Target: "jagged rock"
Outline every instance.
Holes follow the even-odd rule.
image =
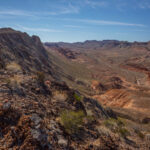
[[[50,73],[50,60],[48,59],[48,55],[39,38],[40,37],[35,36],[31,37],[25,33],[20,32],[9,28],[2,28],[4,29],[0,29],[0,42],[1,46],[0,51],[1,54],[0,57],[6,65],[6,66],[11,63],[14,62],[20,66],[22,71],[29,72],[34,68],[36,70]],[[25,60],[27,61],[22,61]]]
[[[150,118],[145,118],[142,120],[142,124],[143,123],[147,124],[150,123]]]
[[[103,118],[108,118],[109,117],[107,113],[101,105],[102,104],[99,104],[96,100],[89,98],[84,98],[83,101],[84,101],[84,105],[86,109],[87,110],[91,110],[92,111],[94,116],[97,118],[100,118],[98,117]]]
[[[49,132],[60,134],[62,134],[62,132],[59,127],[57,123],[53,120],[50,120],[50,123],[47,125],[49,130],[51,131]]]
[[[43,132],[38,129],[31,129],[31,134],[33,138],[34,139],[38,141],[39,143],[40,141],[40,143],[43,148],[48,145],[49,146],[50,145],[47,140],[47,134]]]
[[[4,103],[2,108],[3,108],[4,111],[8,111],[11,107],[11,103],[9,102],[5,102],[7,103]]]
[[[58,144],[63,147],[67,147],[68,143],[68,142],[63,136],[59,136],[57,137],[58,139]]]
[[[31,135],[34,136],[32,137],[38,141],[41,141],[42,137],[41,136],[41,132],[39,130],[33,129],[31,131]]]
[[[30,118],[33,122],[35,126],[39,125],[40,124],[42,120],[39,116],[38,114],[32,114],[32,116]]]
[[[76,53],[78,52],[74,52],[66,48],[59,47],[57,44],[45,43],[45,46],[51,49],[52,50],[59,52],[59,53],[69,59],[75,59],[76,57],[79,53],[80,52]]]
[[[117,116],[114,111],[110,108],[106,108],[105,110],[109,117],[116,119],[117,119]]]

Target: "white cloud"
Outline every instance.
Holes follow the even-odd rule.
[[[2,10],[1,12],[0,10],[0,15],[4,15],[15,16],[29,16],[27,17],[32,16],[30,17],[34,16],[32,12],[25,11],[17,10]]]
[[[140,32],[146,32],[146,33],[150,32],[149,30],[133,30],[131,31]]]
[[[97,25],[110,25],[125,26],[132,26],[143,27],[147,27],[145,25],[141,24],[128,23],[115,21],[109,21],[101,20],[97,20],[83,19],[63,19],[66,20],[70,21],[68,20],[72,21],[85,23]]]
[[[150,9],[150,2],[142,2],[138,4],[138,7],[142,9]]]
[[[108,5],[108,2],[104,1],[99,1],[89,0],[85,0],[85,4],[86,4],[92,7],[92,8],[99,7],[104,7]]]
[[[74,6],[70,4],[69,3],[68,7],[64,6],[66,7],[61,7],[61,11],[58,13],[63,14],[68,14],[75,13],[79,13],[79,7]]]
[[[49,11],[42,12],[38,11],[40,12],[33,11],[17,10],[10,9],[4,10],[0,10],[0,15],[3,16],[16,16],[31,17],[43,17],[51,15],[55,15],[70,14],[74,14],[79,13],[79,7],[76,7],[70,4],[66,6],[63,6],[55,7],[55,11],[54,9],[52,9]]]
[[[74,25],[64,25],[64,27],[73,28],[84,28],[86,27]]]
[[[53,29],[45,28],[32,28],[23,26],[17,25],[17,29],[18,28],[21,30],[27,31],[38,32],[63,32],[65,31]]]
[[[118,33],[114,33],[117,35],[129,35],[126,33],[116,32]]]

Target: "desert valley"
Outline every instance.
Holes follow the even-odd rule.
[[[38,36],[30,36],[26,33],[9,28],[1,28],[0,31],[0,150],[67,150],[146,150],[150,150],[150,42],[132,42],[112,40],[106,40],[100,41],[94,40],[82,42],[69,43],[61,42],[52,42],[48,41],[42,43]]]

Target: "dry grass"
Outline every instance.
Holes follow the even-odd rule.
[[[68,97],[68,95],[64,92],[60,91],[56,91],[54,92],[53,93],[53,98],[58,101],[65,101]]]
[[[103,136],[107,136],[106,137],[112,134],[112,133],[107,127],[103,126],[98,126],[97,129],[99,134]]]
[[[23,80],[22,76],[18,75],[15,75],[11,77],[7,79],[6,78],[6,83],[11,87],[18,87],[23,81]]]
[[[36,78],[38,82],[43,83],[44,83],[45,78],[45,74],[42,72],[37,72],[36,74]]]
[[[116,119],[110,118],[104,121],[105,128],[106,127],[112,131],[112,132],[120,134],[120,136],[124,137],[124,138],[130,135],[130,133],[128,129],[124,120],[125,119],[120,118]]]
[[[14,62],[11,63],[6,65],[6,68],[7,70],[16,72],[21,71],[21,66],[18,64]]]

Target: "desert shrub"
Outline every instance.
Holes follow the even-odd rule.
[[[12,63],[6,65],[6,69],[10,71],[16,72],[21,71],[21,66],[18,64],[14,62],[10,62]]]
[[[107,128],[104,126],[100,126],[96,128],[98,132],[101,136],[106,136],[107,137],[111,135],[111,131]]]
[[[37,78],[36,78],[38,82],[43,83],[44,83],[45,78],[45,74],[42,72],[37,72],[36,74]]]
[[[146,138],[145,137],[145,136],[140,130],[138,127],[134,127],[134,132],[142,139]]]
[[[88,115],[86,118],[89,124],[90,123],[91,123],[96,120],[94,116],[92,115]]]
[[[83,120],[85,116],[83,111],[76,111],[78,112],[74,111],[68,111],[66,110],[62,112],[60,116],[61,120],[61,123],[64,127],[66,132],[70,134],[77,133],[79,131],[80,127],[84,126],[83,125]]]
[[[74,98],[75,100],[80,102],[81,100],[82,102],[83,97],[79,95],[76,93],[74,93]]]
[[[125,126],[126,123],[124,119],[119,117],[117,119],[117,123],[119,127],[121,127]]]
[[[112,131],[119,134],[123,137],[125,138],[126,137],[130,135],[130,133],[125,126],[125,122],[122,118],[112,119],[114,118],[110,118],[104,121],[104,125]]]
[[[21,96],[25,96],[25,94],[22,87],[21,86],[21,85],[23,81],[22,76],[16,75],[13,76],[9,78],[5,79],[4,80],[12,95],[13,94],[15,93]]]
[[[126,137],[130,135],[130,133],[126,128],[122,127],[123,128],[119,128],[118,132],[119,132],[121,136],[125,138]]]
[[[115,118],[110,118],[104,121],[105,126],[109,126],[107,127],[117,125],[118,127],[122,127],[125,126],[125,121],[121,118],[113,119]]]
[[[96,121],[96,119],[92,111],[88,109],[86,111],[86,118],[85,116],[84,121],[87,125],[90,124],[91,124]]]
[[[110,118],[106,120],[105,119],[104,124],[105,126],[114,132],[117,132],[118,125],[117,127],[117,121],[115,120],[116,119]]]

